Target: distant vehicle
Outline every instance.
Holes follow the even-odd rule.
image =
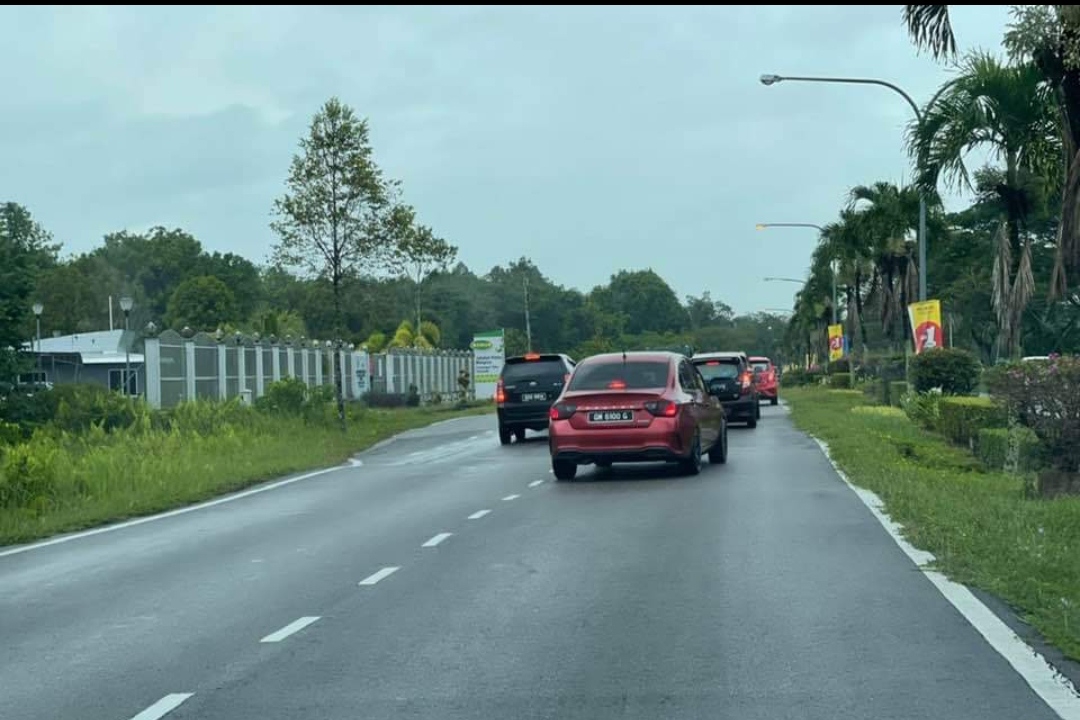
[[[694,354],[692,360],[710,388],[716,386],[726,399],[723,404],[727,412],[728,421],[746,422],[748,428],[755,428],[760,417],[759,394],[749,358],[745,352],[737,351]]]
[[[553,473],[558,480],[573,480],[579,465],[593,464],[604,469],[614,463],[662,461],[678,463],[686,474],[696,475],[701,472],[703,454],[707,454],[711,463],[723,464],[727,457],[727,424],[724,411],[688,358],[678,353],[662,351],[640,351],[590,356],[577,365],[567,385],[550,410],[549,443]]]
[[[568,355],[528,353],[524,355],[506,358],[496,388],[496,400],[499,438],[502,445],[509,445],[513,436],[519,442],[524,442],[527,430],[542,431],[548,428],[550,407],[562,390],[574,367],[574,362]]]
[[[749,360],[756,382],[760,398],[769,400],[770,404],[774,406],[778,404],[779,396],[779,370],[768,357],[760,356],[751,356]]]

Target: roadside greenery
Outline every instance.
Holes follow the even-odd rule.
[[[937,567],[955,580],[988,591],[1005,600],[1050,641],[1073,659],[1080,659],[1080,560],[1074,549],[1080,544],[1080,498],[1045,499],[1033,494],[1031,469],[1037,464],[1038,449],[1029,429],[1003,427],[975,430],[969,415],[959,412],[967,421],[942,420],[953,411],[938,412],[943,405],[986,409],[988,402],[975,398],[951,399],[936,393],[908,397],[908,412],[880,405],[868,394],[817,387],[786,388],[785,396],[797,426],[828,443],[834,459],[853,482],[880,495],[890,516],[902,526],[905,537],[918,547],[934,553]],[[940,428],[943,421],[958,437],[976,437],[977,456],[929,428]],[[1004,471],[1012,455],[1012,472]]]
[[[446,419],[492,411],[488,403],[393,409],[371,408],[358,403],[347,405],[350,421],[344,434],[338,425],[332,390],[308,393],[302,382],[293,380],[273,384],[255,408],[237,402],[190,402],[167,412],[153,412],[142,403],[92,387],[70,387],[42,393],[35,403],[19,401],[20,422],[0,422],[0,546],[181,506],[289,473],[334,465],[390,435]],[[2,409],[11,417],[16,412],[8,403]]]

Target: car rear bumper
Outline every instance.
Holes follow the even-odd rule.
[[[506,406],[497,408],[497,416],[500,425],[507,427],[526,427],[530,429],[544,429],[548,428],[551,403],[545,404],[534,404],[518,406]]]
[[[768,399],[776,398],[778,395],[778,386],[773,385],[775,386],[763,387],[759,389],[759,396],[763,398]]]
[[[728,419],[751,418],[756,417],[758,399],[754,396],[748,396],[738,400],[722,403]]]
[[[552,459],[580,464],[621,462],[673,462],[684,458],[690,453],[674,423],[654,421],[654,426],[649,428],[598,430],[583,430],[567,429],[563,420],[549,432],[549,442]]]

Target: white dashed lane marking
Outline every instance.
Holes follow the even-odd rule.
[[[397,571],[400,567],[386,567],[359,582],[359,585],[364,586],[374,585]]]

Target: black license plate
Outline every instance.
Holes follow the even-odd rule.
[[[615,411],[602,411],[590,412],[588,416],[590,422],[597,423],[629,422],[633,420],[633,411],[629,410],[619,410]]]
[[[547,394],[543,392],[536,392],[532,393],[523,393],[521,396],[523,402],[543,401],[547,399]]]

